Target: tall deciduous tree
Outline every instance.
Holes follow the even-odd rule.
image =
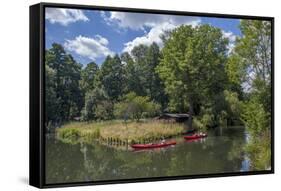
[[[239,82],[239,83],[244,85],[244,89],[249,93],[254,94],[259,101],[264,107],[265,110],[269,112],[271,111],[271,96],[270,92],[271,86],[271,26],[270,22],[266,21],[250,20],[242,20],[240,26],[242,34],[242,38],[238,38],[236,46],[234,51],[230,58],[228,65],[228,74],[233,77],[236,77],[233,79]]]
[[[254,107],[254,106],[267,116],[271,113],[271,45],[271,26],[270,22],[266,21],[250,20],[242,20],[240,24],[240,28],[242,33],[242,37],[238,38],[236,46],[229,60],[228,65],[228,74],[232,80],[238,83],[242,84],[245,90],[248,95],[249,103],[244,103],[251,106],[247,107],[244,107],[245,113],[252,113],[246,110]],[[246,121],[254,121],[251,119],[249,119],[250,115],[244,115],[243,119]],[[264,127],[264,128],[269,126],[269,124]]]
[[[252,169],[264,169],[271,166],[270,136],[271,118],[271,50],[271,23],[267,21],[253,20],[241,20],[240,27],[242,35],[237,41],[235,48],[230,57],[227,66],[227,72],[231,81],[242,86],[244,90],[245,98],[241,104],[241,110],[240,117],[244,123],[250,135],[250,139],[246,147],[249,157],[253,161]]]
[[[224,82],[226,79],[226,74],[224,69],[227,56],[227,48],[228,40],[224,38],[220,29],[207,25],[203,25],[195,27],[185,25],[177,28],[171,32],[169,37],[166,41],[162,50],[162,58],[157,70],[161,78],[165,84],[165,91],[169,96],[171,109],[180,112],[188,112],[193,115],[194,111],[194,107],[199,103],[203,103],[206,105],[212,105],[212,103],[205,103],[206,101],[223,92],[224,88]],[[189,122],[189,126],[192,126],[192,121],[190,118]]]

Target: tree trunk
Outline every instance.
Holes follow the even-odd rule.
[[[190,130],[192,130],[192,124],[193,118],[192,120],[193,116],[193,103],[194,102],[190,101],[189,106],[189,113],[188,124],[187,131]]]

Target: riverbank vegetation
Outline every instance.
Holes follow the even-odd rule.
[[[241,36],[237,36],[235,42],[230,43],[221,29],[208,25],[200,25],[195,27],[183,25],[165,33],[162,37],[163,46],[159,47],[155,42],[150,45],[137,45],[132,51],[107,57],[101,65],[91,62],[84,67],[75,61],[73,57],[65,51],[62,45],[55,43],[46,52],[46,126],[51,128],[62,127],[57,129],[58,137],[68,140],[84,137],[120,140],[138,141],[155,137],[175,135],[183,131],[180,123],[168,124],[157,122],[142,123],[140,119],[153,118],[165,112],[176,113],[188,113],[194,117],[189,118],[187,127],[207,128],[211,127],[232,125],[238,123],[245,125],[250,135],[249,142],[246,149],[252,161],[257,161],[252,164],[252,169],[261,169],[270,168],[271,109],[271,26],[269,21],[241,20],[240,24]]]
[[[256,21],[242,20],[240,26],[243,37],[238,40],[234,49],[229,59],[228,65],[231,69],[228,71],[231,81],[236,84],[241,84],[244,86],[243,97],[240,101],[239,108],[240,106],[240,118],[246,127],[249,134],[249,140],[247,146],[245,148],[252,162],[251,167],[256,170],[269,169],[271,168],[271,113],[272,109],[271,90],[271,77],[272,79],[271,70],[271,26],[269,22],[263,21]]]
[[[125,122],[118,120],[113,121],[95,122],[76,122],[67,124],[57,130],[57,137],[63,141],[68,143],[72,143],[85,142],[92,143],[95,141],[99,141],[104,142],[110,144],[114,144],[125,145],[135,143],[146,143],[160,140],[165,138],[169,138],[180,134],[184,132],[184,127],[182,124],[174,123],[166,123],[155,121],[136,122],[132,121],[124,123]]]

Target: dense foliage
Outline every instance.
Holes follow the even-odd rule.
[[[46,70],[46,121],[48,122],[52,121],[61,123],[60,122],[64,121],[71,120],[75,117],[80,115],[80,112],[83,106],[83,95],[79,83],[81,79],[81,70],[82,66],[76,62],[70,54],[67,54],[61,45],[54,43],[52,48],[46,51],[46,60],[45,58]]]
[[[271,154],[264,148],[270,144],[271,116],[271,27],[270,22],[253,20],[240,20],[241,37],[237,37],[233,49],[229,50],[229,42],[221,29],[208,25],[200,25],[195,27],[183,25],[171,31],[167,31],[163,37],[163,47],[159,47],[156,43],[136,46],[130,53],[126,52],[119,55],[107,56],[101,66],[92,61],[84,67],[75,61],[71,55],[67,53],[61,45],[54,43],[50,49],[46,50],[46,65],[45,69],[46,81],[46,123],[55,126],[68,121],[77,120],[89,121],[94,120],[130,119],[138,121],[142,118],[154,117],[164,112],[183,113],[188,113],[192,114],[195,127],[202,128],[220,126],[229,124],[233,125],[239,123],[245,125],[252,138],[247,149],[254,153],[249,157],[256,158],[258,164],[268,163]],[[192,118],[190,118],[189,127],[192,127]]]
[[[145,96],[138,96],[133,92],[131,92],[124,97],[124,100],[116,104],[115,105],[115,116],[126,120],[129,119],[134,119],[138,121],[142,118],[147,117],[152,117],[159,113],[160,109],[160,105],[152,101],[149,101],[149,97]]]
[[[80,120],[84,121],[97,120],[106,120],[118,118],[124,118],[124,111],[131,111],[126,118],[139,121],[143,117],[154,117],[166,108],[168,104],[168,99],[164,89],[164,83],[160,79],[158,74],[155,70],[160,61],[160,50],[156,42],[149,46],[140,45],[134,48],[131,54],[127,53],[123,53],[120,57],[117,55],[113,56],[107,56],[104,62],[99,66],[94,62],[87,64],[84,68],[73,59],[71,55],[67,54],[61,45],[54,43],[50,49],[46,51],[46,116],[47,122],[55,125],[72,120]]]
[[[240,116],[250,135],[250,139],[246,150],[249,150],[251,160],[255,162],[253,168],[258,169],[264,169],[270,167],[271,155],[270,151],[271,129],[271,82],[271,24],[267,21],[257,21],[243,20],[240,24],[240,28],[243,36],[237,40],[236,46],[229,60],[229,65],[232,70],[229,70],[229,75],[233,77],[232,80],[244,87],[244,98],[241,102],[241,111]]]
[[[224,98],[222,94],[227,87],[227,78],[225,68],[227,57],[227,48],[228,40],[224,38],[220,29],[206,25],[193,28],[192,26],[181,26],[170,33],[170,38],[166,41],[163,49],[162,50],[162,58],[160,63],[157,68],[157,71],[164,82],[165,86],[165,90],[169,96],[169,105],[172,110],[176,112],[188,112],[193,115],[203,115],[208,112],[212,115],[214,115],[214,120],[217,120],[218,115],[224,110],[224,105],[220,104]]]

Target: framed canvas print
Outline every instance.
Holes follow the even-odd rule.
[[[244,175],[265,174],[274,173],[274,18],[270,17],[201,13],[78,5],[40,3],[30,7],[30,184],[41,188],[67,186],[119,183]]]

